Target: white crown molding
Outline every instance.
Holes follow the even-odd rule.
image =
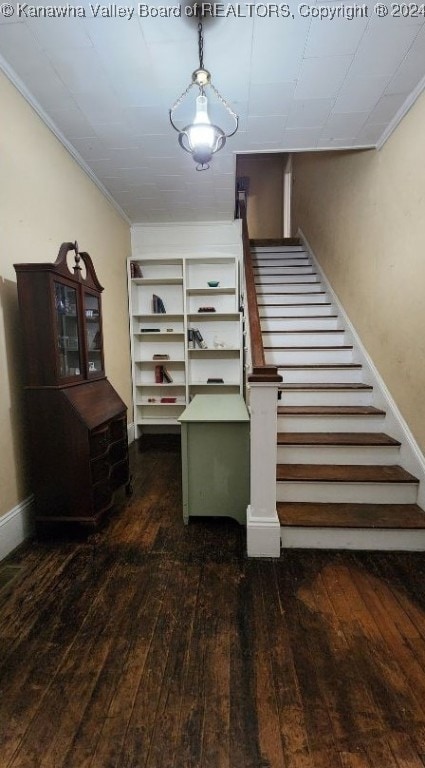
[[[80,167],[96,186],[103,195],[125,221],[131,226],[131,221],[110,193],[104,186],[74,147],[66,138],[30,92],[20,78],[0,54],[0,68],[10,81],[17,89],[38,115],[47,127],[60,142]]]
[[[376,149],[376,145],[369,143],[367,144],[359,144],[357,145],[349,144],[341,146],[329,145],[317,146],[310,146],[295,148],[267,149],[255,149],[255,154],[286,154],[290,153],[294,154],[310,152],[324,152],[333,151],[333,152]],[[254,150],[241,150],[236,152],[239,155],[251,155]]]
[[[425,75],[419,82],[415,88],[410,94],[386,128],[379,139],[376,144],[376,149],[379,150],[381,149],[419,97],[425,88]]]

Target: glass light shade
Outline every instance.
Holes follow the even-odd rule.
[[[206,96],[201,94],[196,99],[196,114],[192,124],[187,131],[188,141],[193,151],[199,147],[208,148],[212,151],[216,141],[216,137],[214,128],[211,124],[208,113],[208,101]]]

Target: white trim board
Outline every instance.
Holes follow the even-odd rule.
[[[391,136],[392,134],[425,89],[425,75],[419,82],[412,92],[408,96],[405,101],[387,126],[376,143],[376,149],[380,150]]]
[[[417,504],[425,509],[425,457],[421,451],[409,427],[367,351],[343,307],[342,303],[332,287],[324,271],[320,265],[308,240],[300,228],[298,233],[306,248],[312,260],[324,286],[342,319],[344,327],[354,346],[354,362],[362,364],[364,374],[363,378],[364,383],[373,385],[373,405],[386,411],[384,428],[387,433],[401,442],[400,455],[400,465],[417,477],[420,481]]]
[[[33,496],[31,495],[21,502],[0,518],[0,560],[4,559],[10,553],[32,535],[34,529],[33,504]]]

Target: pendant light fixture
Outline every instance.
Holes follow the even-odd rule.
[[[181,147],[187,152],[191,154],[196,164],[196,171],[208,170],[212,155],[223,148],[227,139],[235,134],[238,128],[238,117],[212,83],[210,72],[204,68],[203,55],[203,28],[202,21],[198,22],[198,32],[199,68],[192,73],[192,81],[186,89],[169,110],[169,118],[172,126],[179,134],[178,140]],[[211,123],[208,113],[208,100],[204,90],[208,87],[213,91],[220,102],[231,116],[235,124],[234,130],[227,134],[219,127]],[[196,98],[195,115],[192,123],[181,129],[175,123],[173,119],[173,113],[185,98],[193,86],[198,86],[200,92]]]

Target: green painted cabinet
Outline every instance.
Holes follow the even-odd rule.
[[[249,415],[243,398],[239,395],[224,395],[197,395],[179,418],[181,425],[183,500],[183,519],[187,524],[190,516],[226,516],[234,518],[241,524],[246,524],[246,510],[249,503],[249,461],[250,457],[249,434]]]

